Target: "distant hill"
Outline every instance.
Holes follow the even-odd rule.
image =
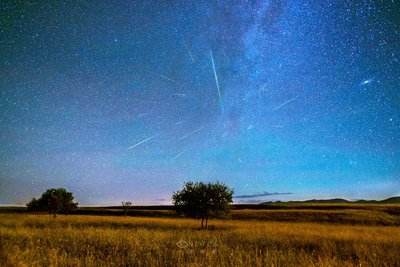
[[[393,197],[380,201],[381,203],[390,204],[400,204],[400,196],[396,197]]]
[[[400,204],[400,196],[396,196],[398,197],[391,197],[387,199],[378,201],[376,200],[358,200],[353,202],[353,203],[368,204]]]
[[[304,203],[335,203],[333,204],[342,203],[348,203],[350,202],[344,199],[338,198],[334,198],[336,199],[323,199],[319,200],[315,199],[309,200],[304,201]]]
[[[395,196],[397,197],[391,197],[387,199],[381,200],[362,200],[350,201],[343,199],[339,198],[329,199],[316,199],[301,201],[293,201],[283,202],[279,201],[273,202],[271,202],[273,201],[260,203],[262,206],[262,204],[281,203],[294,203],[299,204],[303,203],[328,204],[344,204],[349,203],[370,204],[400,204],[400,196]]]

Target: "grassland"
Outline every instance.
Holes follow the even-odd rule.
[[[198,221],[183,218],[167,217],[168,211],[161,211],[162,217],[137,217],[82,215],[58,216],[55,220],[48,215],[37,216],[32,214],[0,213],[0,266],[400,266],[400,217],[398,205],[346,207],[332,208],[310,205],[304,208],[286,207],[281,209],[259,210],[234,210],[230,218],[222,220],[212,220],[210,230],[200,230]]]

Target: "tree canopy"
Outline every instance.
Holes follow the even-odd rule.
[[[77,208],[78,203],[73,202],[74,197],[72,193],[63,188],[58,188],[56,189],[52,188],[43,193],[39,199],[34,198],[27,204],[28,210],[34,211],[38,213],[46,211],[53,215],[55,218],[57,213],[64,212],[62,213],[68,214],[72,210]]]
[[[126,201],[122,201],[121,203],[123,207],[124,211],[124,215],[126,216],[128,211],[132,204],[132,202]]]
[[[219,182],[213,183],[208,183],[198,182],[194,183],[190,181],[186,183],[181,191],[174,192],[172,199],[175,206],[175,211],[180,214],[183,214],[187,217],[201,219],[201,228],[207,228],[208,224],[208,219],[218,217],[229,212],[232,201],[233,190],[224,184]],[[205,226],[203,225],[205,220]]]

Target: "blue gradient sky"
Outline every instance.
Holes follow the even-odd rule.
[[[221,181],[234,188],[236,195],[279,193],[255,198],[235,198],[236,202],[253,202],[269,200],[297,200],[315,198],[380,199],[400,194],[400,42],[399,1],[291,1],[76,1],[1,1],[0,9],[0,204],[22,204],[51,187],[63,187],[73,192],[80,205],[118,204],[125,199],[137,204],[167,204],[174,190],[179,190],[185,181]]]

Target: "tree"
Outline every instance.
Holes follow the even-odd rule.
[[[129,202],[122,201],[122,205],[124,210],[124,215],[126,216],[129,209],[132,204],[133,203]]]
[[[174,192],[172,198],[175,210],[178,214],[182,214],[187,217],[201,219],[201,228],[203,229],[208,227],[208,219],[218,217],[229,212],[232,201],[233,190],[224,184],[219,182],[215,183],[208,183],[198,182],[194,183],[190,181],[186,183],[181,191]]]
[[[28,203],[27,202],[27,206],[28,210],[35,212],[36,212],[37,216],[39,216],[40,212],[44,211],[43,210],[42,204],[41,204],[39,200],[35,198],[31,198],[33,199]]]
[[[77,208],[78,203],[73,202],[74,196],[73,198],[73,193],[67,191],[63,188],[56,189],[52,188],[43,193],[41,197],[38,199],[33,198],[27,205],[28,209],[34,211],[38,213],[41,211],[48,211],[55,218],[57,213],[62,212],[68,215],[69,211]]]

